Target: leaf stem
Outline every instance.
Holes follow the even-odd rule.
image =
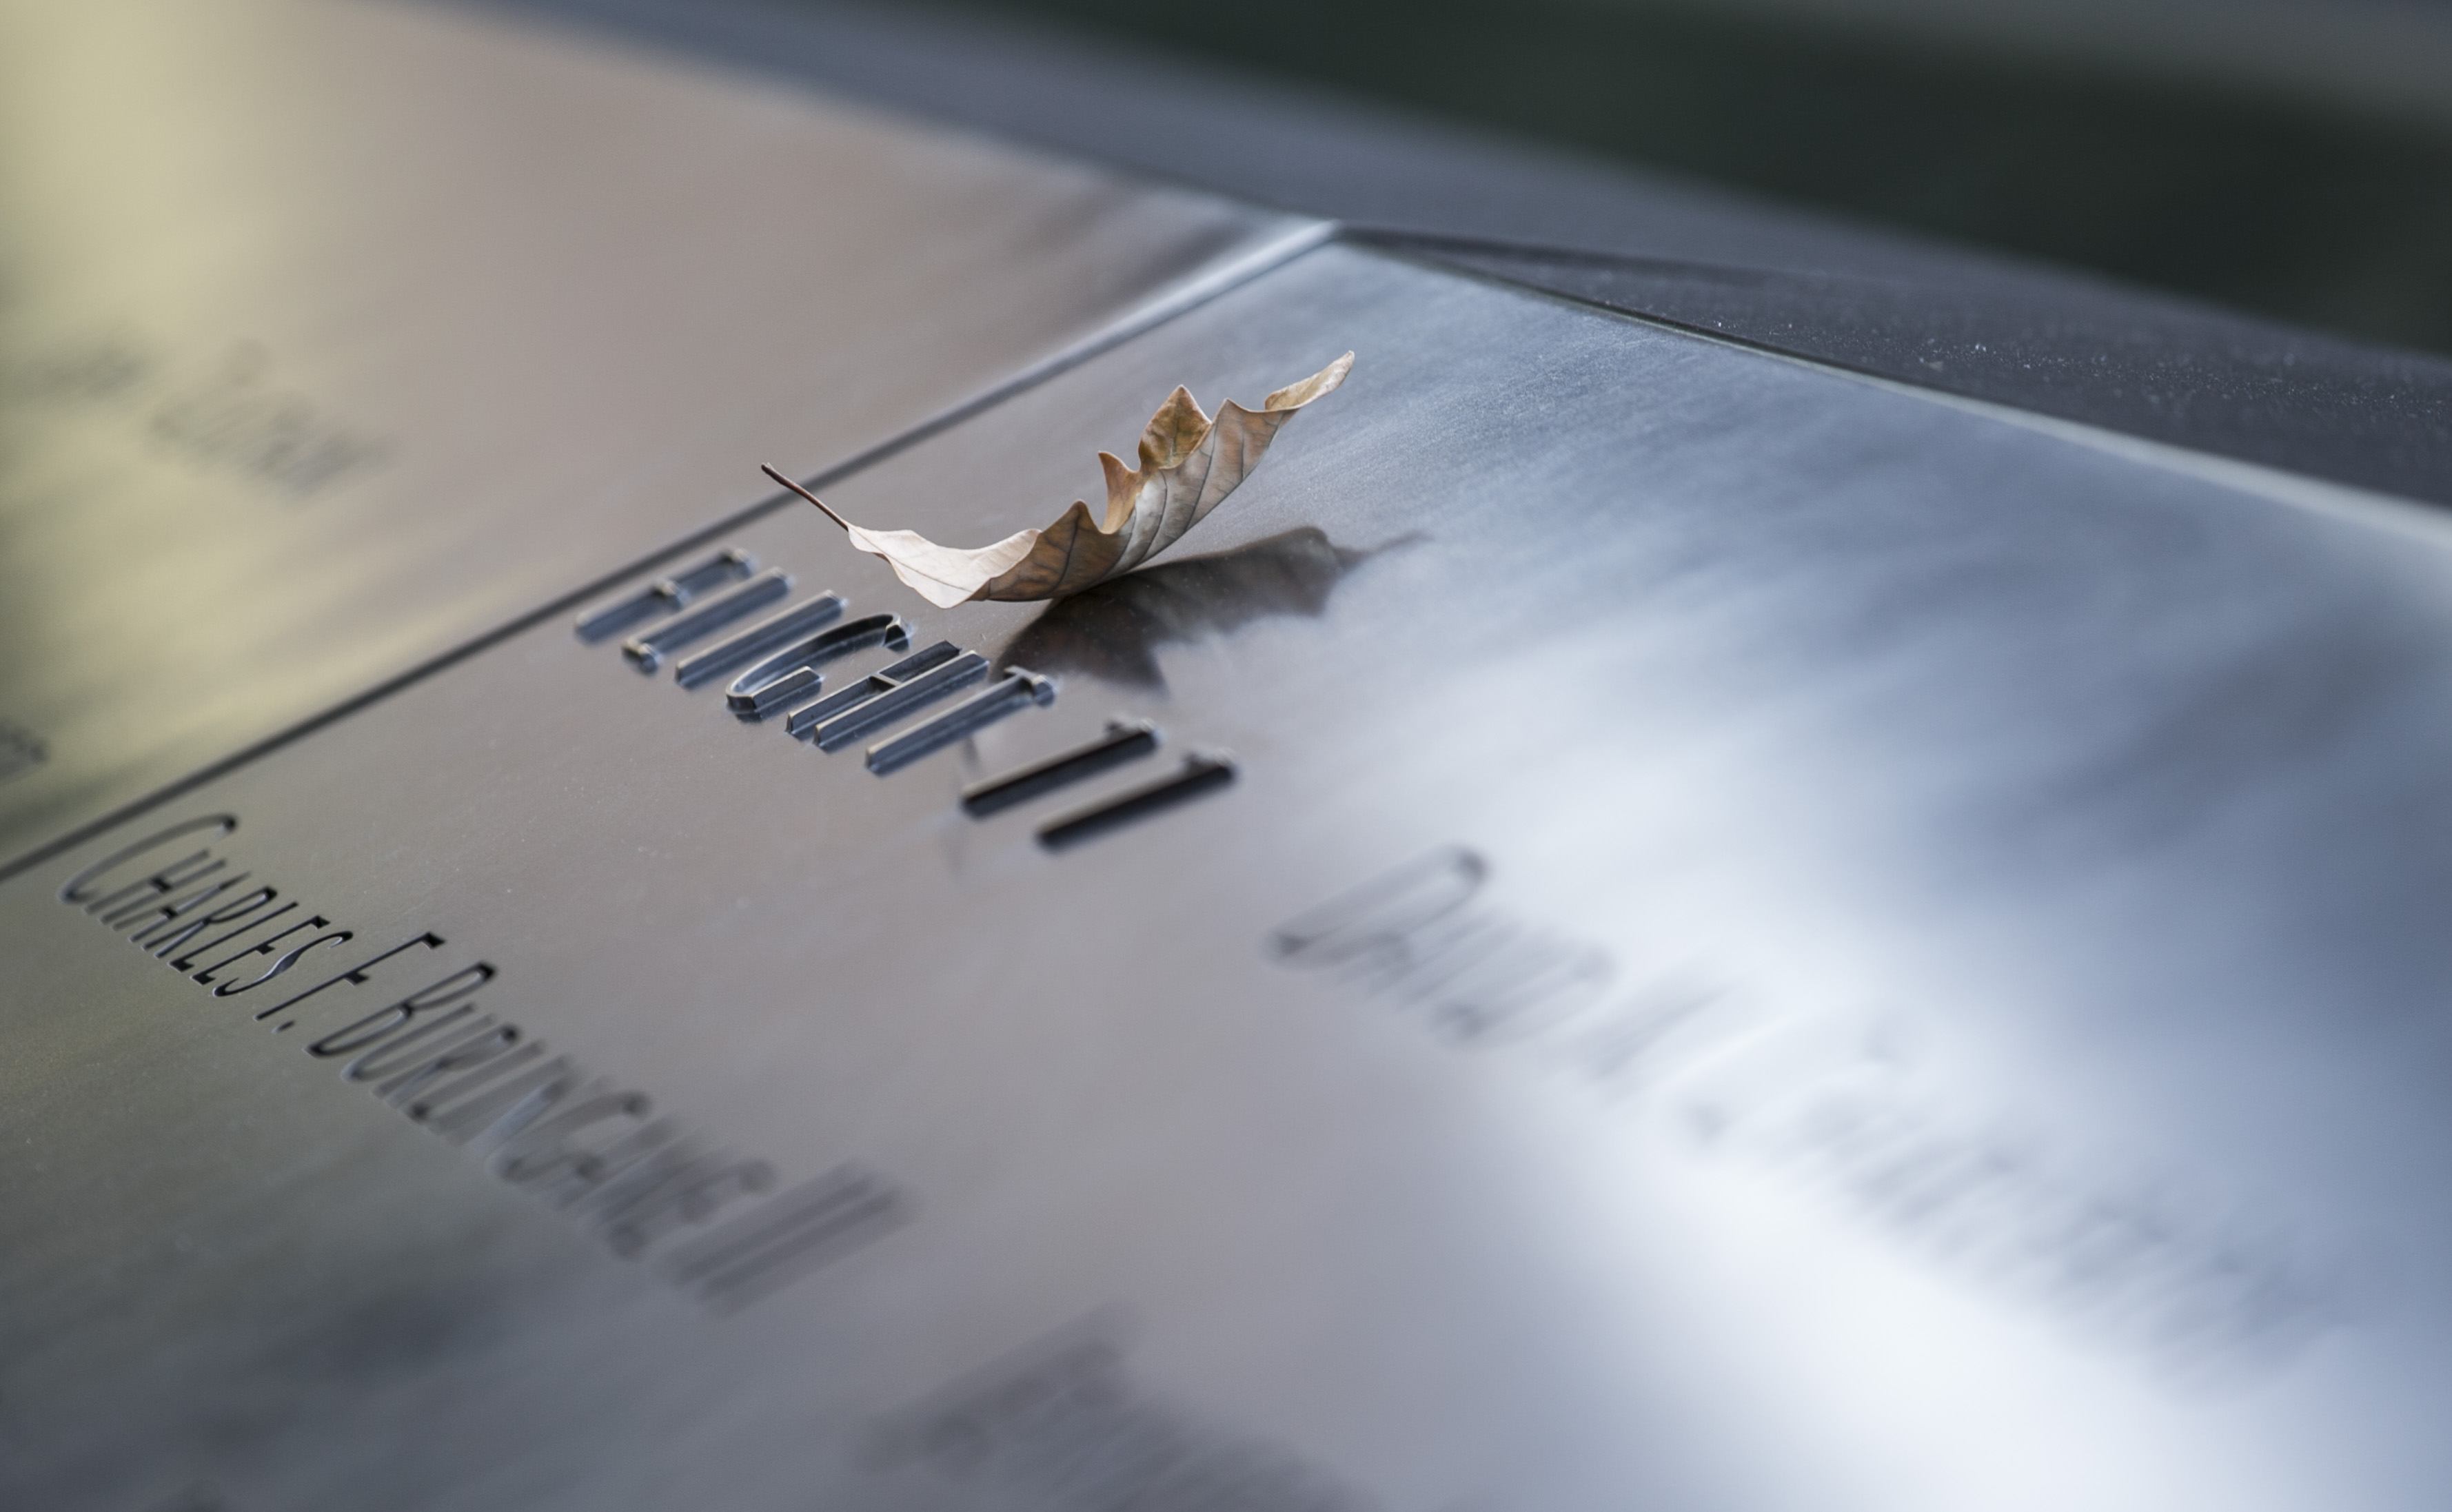
[[[761,469],[770,479],[801,497],[815,506],[830,520],[848,532],[851,528],[847,520],[836,513],[812,492],[769,465],[761,464]]]

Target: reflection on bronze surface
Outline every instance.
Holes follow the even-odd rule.
[[[1166,686],[1154,651],[1160,644],[1196,640],[1265,618],[1286,615],[1319,616],[1341,578],[1388,545],[1364,551],[1337,547],[1317,528],[1307,525],[1233,550],[1140,570],[1056,601],[1007,643],[997,658],[999,667],[1018,664],[1045,672],[1080,672],[1113,682],[1155,690]]]

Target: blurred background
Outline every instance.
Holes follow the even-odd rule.
[[[972,9],[1364,97],[1624,162],[1770,194],[1847,216],[2085,269],[2365,341],[2452,354],[2452,0],[965,0]]]

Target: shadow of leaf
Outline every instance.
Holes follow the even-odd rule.
[[[1230,551],[1145,568],[1058,600],[1015,636],[998,655],[998,666],[1019,665],[1046,673],[1078,672],[1127,686],[1159,690],[1166,686],[1155,652],[1162,644],[1196,641],[1261,619],[1292,615],[1317,617],[1343,577],[1374,556],[1419,538],[1409,536],[1365,551],[1336,547],[1319,528],[1305,526]]]

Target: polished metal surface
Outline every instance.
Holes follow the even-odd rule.
[[[840,0],[467,0],[506,13],[543,15],[1097,161],[1336,221],[1352,235],[1416,257],[1848,369],[2452,506],[2452,360],[2336,337],[2045,265],[1857,222],[1835,222],[1716,184],[1663,174],[1297,85],[1201,67],[1167,49],[1182,38],[1160,24],[1146,49],[1001,20],[997,6],[967,13]],[[1595,57],[1559,93],[1591,103],[1645,89]],[[1789,128],[1761,118],[1750,128],[1774,141]],[[1326,76],[1355,78],[1347,61],[1322,61]],[[1703,99],[1717,86],[1689,81]]]
[[[855,519],[982,541],[1083,491],[1173,384],[1245,399],[1351,346],[1356,371],[1169,560],[1054,605],[925,606],[812,510],[774,515],[719,542],[980,660],[1058,679],[1055,697],[884,776],[574,633],[544,622],[0,887],[10,1054],[0,1065],[0,1502],[49,1508],[637,1508],[1866,1509],[2434,1509],[2451,1494],[2452,1202],[2433,1169],[2446,1140],[2443,895],[2452,843],[2452,541],[2435,518],[2338,490],[1876,384],[1339,247],[1302,259],[828,489]],[[1064,817],[1216,768],[1232,774],[1072,846],[1040,841]],[[980,818],[962,800],[1122,734],[1125,750]],[[225,904],[267,920],[208,958],[173,935]],[[820,669],[831,698],[905,653],[882,644]]]
[[[1271,260],[1317,233],[1317,226],[1043,158],[772,85],[465,10],[356,0],[45,0],[0,9],[0,862],[271,736],[655,553],[763,499],[761,460],[810,473],[843,461]]]

